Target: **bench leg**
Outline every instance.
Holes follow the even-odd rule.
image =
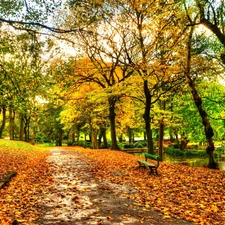
[[[150,171],[150,176],[151,174],[158,175],[157,170],[157,168],[153,167],[149,167]]]
[[[139,162],[139,166],[135,169],[140,169],[141,168],[145,169],[146,166],[140,163]]]
[[[150,176],[153,172],[154,175],[154,172],[152,167],[149,167],[150,171]]]

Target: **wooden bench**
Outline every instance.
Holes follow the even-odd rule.
[[[159,167],[160,157],[146,152],[144,153],[145,159],[146,160],[137,160],[137,161],[139,164],[139,168],[143,167],[142,168],[148,167],[150,170],[150,174],[155,174],[153,173],[158,174],[157,171],[158,165]],[[151,164],[153,163],[148,162],[148,159],[154,160],[158,162],[155,164]]]

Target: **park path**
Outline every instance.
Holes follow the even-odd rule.
[[[138,190],[130,186],[111,183],[108,181],[101,182],[93,177],[91,172],[92,166],[88,163],[84,157],[74,150],[64,147],[54,147],[50,149],[51,153],[48,159],[50,166],[50,172],[52,175],[52,181],[41,198],[41,218],[35,223],[41,225],[45,225],[49,224],[54,225],[86,225],[136,225],[140,224],[149,225],[190,225],[193,223],[177,219],[167,219],[161,214],[139,206],[127,197]]]

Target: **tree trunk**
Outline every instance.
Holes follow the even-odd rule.
[[[128,125],[127,127],[127,130],[129,142],[130,145],[132,142],[132,130]]]
[[[92,129],[91,134],[91,138],[92,148],[95,149],[99,149],[98,145],[97,136],[97,130],[96,129]]]
[[[9,132],[10,140],[14,140],[14,132],[15,118],[15,111],[11,109],[9,111]]]
[[[173,131],[171,128],[169,130],[170,142],[174,142],[175,138],[174,140]]]
[[[115,110],[115,100],[113,98],[109,98],[109,118],[110,122],[111,136],[111,140],[112,144],[111,149],[114,150],[120,150],[120,149],[117,143],[116,137],[116,133],[115,118],[116,117]]]
[[[106,129],[105,128],[101,130],[103,138],[104,148],[108,148],[108,143],[106,135]]]
[[[163,152],[164,148],[163,150],[164,138],[164,116],[162,116],[160,120],[159,133],[159,139],[158,150],[161,161],[162,161],[163,157]],[[164,100],[160,100],[159,102],[160,106],[160,110],[165,110],[166,106],[166,104]]]
[[[144,137],[144,141],[147,141],[146,132],[144,132],[143,137]]]
[[[0,128],[0,138],[3,138],[3,132],[5,127],[6,121],[6,107],[4,104],[2,107],[2,122]]]
[[[72,141],[73,146],[75,142],[75,132],[73,130],[71,135]]]
[[[146,79],[144,82],[144,90],[146,102],[145,107],[145,111],[143,117],[145,121],[145,126],[146,134],[148,145],[148,152],[152,154],[154,149],[152,136],[151,123],[150,113],[151,107],[151,96],[148,87],[148,82]]]
[[[19,135],[19,140],[23,140],[24,136],[24,116],[21,112],[20,117],[20,135],[19,133],[20,137]]]
[[[60,128],[59,127],[56,139],[56,146],[62,146],[63,142],[63,130],[64,129]]]
[[[32,140],[32,144],[35,145],[36,141],[37,132],[38,128],[38,117],[36,112],[34,112],[33,119],[33,131]]]
[[[122,133],[119,137],[119,142],[122,143],[123,141],[123,135]]]
[[[163,117],[160,121],[159,132],[159,141],[158,150],[160,159],[162,162],[163,157],[164,145],[163,147],[164,141],[164,126]]]
[[[25,142],[29,142],[29,137],[30,139],[29,135],[29,131],[30,121],[30,117],[27,117],[27,115],[25,115],[25,121],[24,130],[25,138]]]
[[[174,132],[176,139],[177,144],[180,149],[180,143],[177,130],[174,130]]]
[[[201,117],[204,128],[205,134],[208,144],[206,151],[207,151],[209,157],[209,161],[208,166],[210,168],[216,169],[217,167],[217,165],[214,159],[214,155],[213,154],[215,147],[214,148],[214,143],[212,138],[214,134],[211,126],[206,112],[203,108],[202,104],[202,100],[197,91],[194,81],[191,76],[191,50],[192,46],[191,44],[193,32],[194,28],[192,27],[190,32],[188,41],[187,46],[187,59],[186,76],[186,80],[191,90],[191,91],[194,101],[195,104],[198,109],[199,113]]]
[[[189,141],[187,136],[185,136],[184,132],[181,136],[180,146],[179,144],[180,151],[181,150],[185,150],[185,148],[186,148]]]
[[[108,148],[108,145],[106,135],[106,129],[105,128],[101,128],[100,131],[98,142],[98,147],[101,148],[102,140],[103,137],[103,148]]]

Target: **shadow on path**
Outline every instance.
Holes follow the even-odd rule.
[[[149,225],[190,225],[193,223],[177,219],[168,219],[158,212],[153,211],[149,208],[144,208],[137,205],[128,196],[138,190],[130,186],[117,184],[112,183],[106,180],[103,182],[94,178],[90,172],[91,168],[91,165],[87,163],[84,157],[74,150],[70,148],[58,148],[56,147],[51,149],[51,155],[48,159],[52,176],[51,184],[42,195],[41,202],[42,207],[41,208],[42,213],[40,219],[35,223],[41,225],[51,224],[54,225],[82,225],[86,224],[91,225],[136,225],[140,224]]]

